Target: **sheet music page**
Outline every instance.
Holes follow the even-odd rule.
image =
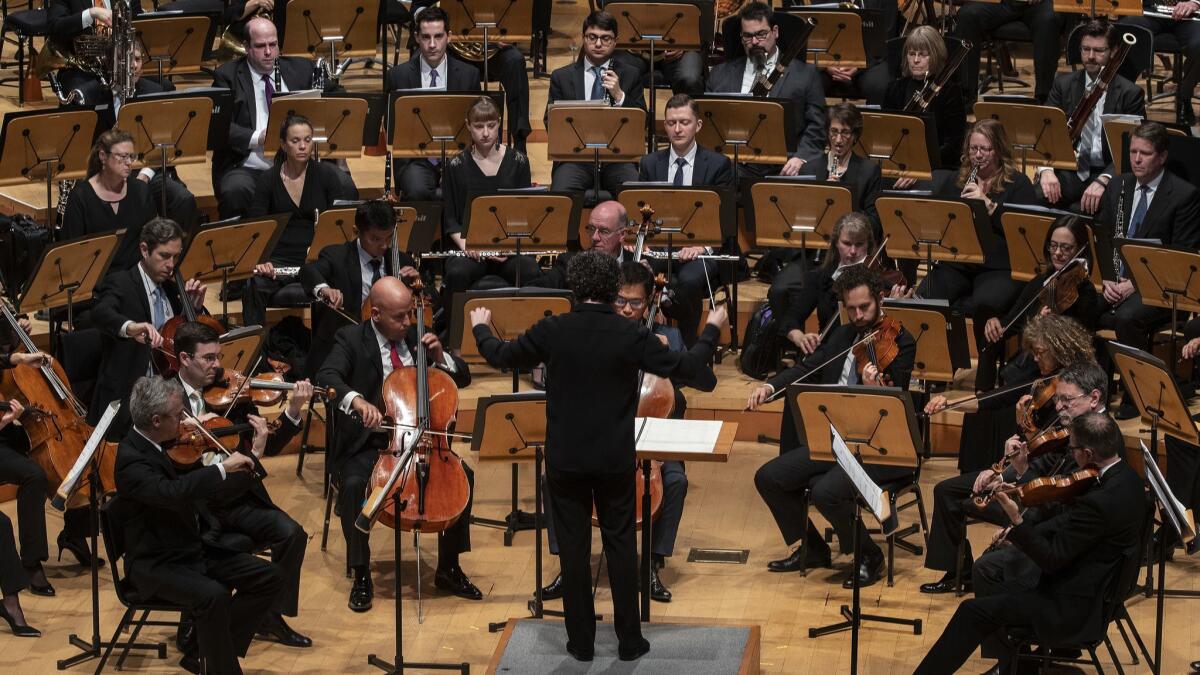
[[[714,450],[723,423],[718,420],[682,420],[659,418],[644,418],[640,417],[635,419],[636,450],[641,451],[658,451],[703,454],[711,454]]]
[[[52,502],[52,507],[61,509],[65,507],[65,501],[74,490],[76,485],[89,466],[96,451],[100,446],[108,429],[120,406],[120,400],[110,402],[97,424],[76,461],[60,485]]]
[[[1186,507],[1179,502],[1167,484],[1152,454],[1143,440],[1141,446],[1146,475],[1160,503],[1164,505],[1169,517],[1173,524],[1180,533],[1182,541],[1186,544],[1193,540],[1196,535],[1196,526]]]
[[[832,436],[832,447],[837,463],[846,473],[858,491],[864,498],[876,519],[881,522],[885,536],[895,529],[897,521],[890,512],[890,507],[881,488],[868,476],[864,468],[848,447],[835,426],[829,425]]]

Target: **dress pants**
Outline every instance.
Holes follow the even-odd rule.
[[[1100,176],[1104,172],[1104,166],[1091,167],[1088,177],[1084,180],[1079,179],[1077,171],[1053,170],[1059,182],[1061,194],[1060,199],[1053,203],[1048,202],[1044,196],[1040,181],[1034,181],[1035,194],[1040,202],[1054,208],[1079,212],[1079,204],[1084,192],[1094,179]]]
[[[1176,95],[1176,105],[1190,102],[1200,78],[1200,21],[1190,20],[1178,21],[1154,17],[1137,16],[1121,18],[1117,23],[1140,26],[1149,30],[1153,35],[1170,34],[1175,37],[1186,57],[1183,74]]]
[[[254,541],[256,547],[270,547],[271,559],[280,571],[282,587],[271,612],[292,617],[297,616],[301,572],[308,536],[304,529],[286,513],[276,507],[263,504],[249,495],[245,495],[232,504],[221,508],[214,508],[214,513],[221,521],[222,531],[242,534]]]
[[[941,635],[915,670],[915,675],[951,675],[959,671],[973,653],[977,646],[984,645],[984,653],[995,653],[1001,656],[1001,672],[1007,672],[1009,651],[1001,629],[1017,628],[1032,631],[1033,617],[1041,612],[1045,601],[1038,596],[1030,593],[1019,593],[983,598],[969,598],[960,604]]]
[[[148,183],[154,202],[158,206],[159,212],[181,225],[187,232],[194,226],[198,218],[198,211],[195,197],[177,177],[170,175],[164,176],[160,170]],[[163,185],[164,181],[166,185],[166,193],[165,210],[163,204]]]
[[[989,269],[981,265],[950,263],[936,264],[934,269],[919,286],[918,295],[928,299],[944,299],[967,315],[985,314],[989,316],[1003,316],[1019,296],[1021,284],[1012,279],[1010,269]]]
[[[663,307],[663,313],[676,322],[686,346],[690,348],[698,339],[703,301],[709,297],[709,287],[715,292],[722,281],[718,265],[706,260],[692,260],[681,264],[677,261],[672,261],[672,282],[669,288],[670,292],[671,302]],[[654,260],[651,265],[656,273],[666,273],[667,266],[665,260]]]
[[[1118,342],[1145,350],[1150,346],[1150,333],[1170,321],[1170,310],[1150,306],[1143,304],[1140,293],[1135,292],[1119,305],[1114,308],[1105,303],[1103,312],[1100,316],[1099,327],[1114,330]]]
[[[974,563],[972,575],[975,596],[978,598],[1000,596],[1019,592],[1031,592],[1036,589],[1041,578],[1041,569],[1030,557],[1014,545],[1005,544],[986,552]]]
[[[29,586],[29,580],[27,572],[17,552],[12,527],[11,521],[6,514],[0,511],[0,592],[5,598],[20,592]]]
[[[437,199],[436,193],[439,183],[440,173],[438,168],[427,159],[418,159],[402,162],[398,162],[394,165],[393,172],[394,182],[402,199],[409,201],[429,201]]]
[[[1035,76],[1035,97],[1040,103],[1047,98],[1056,72],[1060,51],[1060,37],[1064,22],[1064,16],[1055,12],[1053,2],[1041,0],[1034,4],[1017,3],[1012,0],[1003,0],[998,4],[979,2],[968,2],[962,6],[957,15],[957,24],[951,35],[960,39],[970,41],[975,47],[971,50],[965,63],[967,104],[971,103],[978,94],[981,45],[995,29],[1010,22],[1019,21],[1027,25],[1032,33]]]
[[[589,162],[560,162],[555,164],[552,170],[551,191],[585,192],[592,189],[594,185],[593,165]],[[635,165],[628,163],[609,163],[601,165],[601,188],[615,197],[625,182],[638,180],[638,171]]]
[[[268,307],[279,306],[292,306],[304,304],[309,298],[302,285],[297,281],[289,281],[282,278],[272,279],[267,277],[253,276],[247,282],[243,298],[243,325],[253,325],[266,326],[266,312]]]
[[[638,609],[637,566],[635,516],[635,470],[632,465],[620,473],[595,475],[547,469],[547,481],[559,541],[565,620],[569,648],[588,654],[595,646],[595,610],[591,584],[590,563],[592,534],[591,517],[594,502],[599,522],[613,600],[615,630],[621,652],[633,652],[643,645]]]
[[[1172,492],[1185,507],[1195,511],[1200,508],[1200,448],[1170,436],[1166,436],[1167,475],[1166,481]]]
[[[207,672],[214,674],[231,674],[242,673],[237,657],[246,655],[250,642],[281,591],[281,574],[273,564],[250,554],[207,549],[203,560],[189,564],[163,564],[153,568],[160,584],[154,595],[170,602],[186,605],[195,624],[200,656],[206,660]],[[138,580],[135,574],[133,580],[136,586]]]
[[[1004,515],[998,504],[992,502],[982,510],[974,506],[971,497],[974,483],[978,476],[978,472],[969,472],[943,480],[934,486],[934,504],[928,537],[925,567],[935,571],[952,572],[956,567],[959,543],[966,538],[965,515],[998,524],[1006,523]],[[970,542],[966,541],[963,557],[965,574],[970,572],[973,559]]]
[[[237,166],[227,171],[217,179],[216,192],[219,198],[218,203],[218,212],[221,220],[244,215],[252,204],[258,180],[264,170],[253,169],[242,166]]]
[[[660,50],[656,53],[655,84],[669,83],[673,94],[684,93],[694,97],[705,94],[705,78],[704,59],[698,51],[684,51],[678,58],[671,60],[662,60]],[[648,57],[621,50],[615,53],[614,58],[638,69],[641,76],[641,83],[644,90],[650,86],[650,79],[649,75],[650,65]],[[660,99],[665,101],[669,96],[659,93]]]
[[[357,529],[354,523],[363,505],[370,476],[378,456],[376,452],[363,450],[346,459],[341,469],[338,491],[338,502],[343,534],[347,544],[347,560],[350,568],[369,569],[370,561],[369,535]],[[465,510],[453,526],[438,534],[438,569],[448,569],[457,567],[459,554],[470,550],[470,525],[473,496],[473,470],[464,463],[463,467],[471,487],[471,493]]]
[[[819,71],[824,91],[829,98],[860,98],[865,99],[867,105],[882,105],[888,84],[890,80],[886,61],[881,61],[866,68],[861,68],[852,77],[849,82],[835,82],[822,67]]]
[[[4,443],[0,443],[0,484],[12,484],[17,486],[17,514],[20,538],[20,561],[26,567],[33,567],[48,559],[48,548],[45,515],[45,506],[47,498],[47,478],[45,472],[35,461]]]

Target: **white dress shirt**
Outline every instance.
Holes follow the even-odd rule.
[[[779,50],[777,46],[771,55],[768,56],[766,63],[762,71],[758,70],[753,60],[747,56],[740,92],[744,94],[750,93],[752,87],[759,73],[770,73],[775,67],[778,61],[779,55]]]
[[[673,183],[677,172],[680,168],[677,163],[679,158],[682,157],[686,162],[682,168],[683,172],[683,185],[692,187],[693,183],[694,170],[698,144],[694,141],[686,154],[679,156],[672,146],[669,152],[669,157],[667,181]]]
[[[94,7],[90,7],[82,11],[81,15],[82,19],[82,28],[86,29],[91,27],[95,23],[90,11]],[[104,8],[111,10],[111,4],[110,0],[102,0]]]
[[[419,61],[421,74],[421,86],[424,88],[434,88],[442,90],[447,90],[448,68],[448,56],[444,55],[440,63],[435,67],[429,65],[422,56]],[[437,84],[435,88],[431,83],[433,79],[431,73],[437,71]]]
[[[593,64],[585,58],[583,61],[584,71],[584,88],[582,94],[583,100],[592,100],[590,96],[596,76],[593,70],[594,67],[599,66],[602,71],[612,69],[612,60],[610,59],[601,64]],[[618,107],[623,105],[624,97],[624,92],[619,100],[614,101],[613,105]]]
[[[265,156],[265,136],[268,132],[269,110],[267,104],[264,77],[273,78],[273,70],[266,73],[260,73],[248,62],[252,86],[255,97],[255,130],[251,138],[248,156],[243,163],[244,167],[257,170],[265,170],[271,168],[272,164]],[[274,92],[277,94],[289,91],[286,83],[281,76],[278,89]]]
[[[173,308],[165,294],[165,290],[151,280],[147,274],[142,264],[138,263],[137,268],[140,274],[143,284],[144,290],[152,316],[155,303],[154,292],[158,288],[163,295],[164,320],[168,320],[174,316]],[[131,320],[126,320],[119,330],[119,337],[129,339],[128,329],[134,322]],[[188,301],[185,297],[184,301]]]
[[[373,322],[370,323],[377,342],[379,350],[377,356],[381,361],[384,381],[394,371],[391,360],[391,342],[381,334]],[[401,363],[405,366],[412,366],[415,362],[414,356],[409,350],[405,341],[396,341],[396,347]],[[338,408],[345,414],[350,414],[353,400],[363,395],[353,390],[344,395]],[[448,351],[443,349],[442,360],[441,364],[429,364],[442,366],[450,373],[456,372],[456,366]]]
[[[140,435],[156,449],[160,454],[164,451],[161,445],[148,438],[142,431],[135,426],[134,431]],[[223,481],[227,476],[226,469],[222,464],[218,463],[215,464]]]
[[[370,262],[374,259],[361,247],[361,241],[358,241],[356,245],[358,253],[358,258],[360,265],[361,291],[360,302],[367,298],[371,289],[374,270]],[[331,286],[327,283],[322,282],[314,287],[313,294],[318,295],[321,290]],[[385,261],[379,257],[381,273],[385,270]]]

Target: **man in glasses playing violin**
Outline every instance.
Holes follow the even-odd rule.
[[[293,647],[311,647],[311,639],[295,631],[284,621],[283,616],[297,617],[301,569],[308,537],[303,528],[272,501],[262,480],[248,473],[232,474],[209,498],[207,504],[217,521],[204,535],[205,540],[226,548],[251,552],[270,547],[272,560],[278,567],[284,582],[282,591],[258,629],[259,637]],[[205,402],[205,391],[229,383],[221,366],[220,337],[214,329],[201,322],[182,324],[175,334],[174,344],[179,362],[177,378],[184,391],[186,409],[202,423],[220,416]],[[300,431],[303,411],[312,397],[314,389],[307,379],[297,382],[277,423],[270,424],[258,414],[257,406],[248,401],[236,401],[224,416],[233,424],[250,424],[251,431],[241,433],[241,451],[251,457],[258,476],[266,475],[259,458],[279,454]],[[222,459],[221,453],[209,452],[202,462],[206,464]],[[193,634],[185,629],[180,640],[184,652]]]
[[[789,408],[785,406],[780,435],[781,456],[764,464],[755,475],[755,486],[774,516],[787,545],[806,539],[788,557],[768,563],[771,572],[788,572],[831,566],[831,550],[811,521],[802,520],[806,498],[822,513],[838,534],[842,553],[851,553],[855,526],[858,530],[863,548],[861,567],[851,573],[858,575],[860,587],[870,586],[879,580],[884,558],[881,549],[871,539],[861,521],[855,522],[855,489],[846,474],[832,462],[811,460]],[[818,348],[794,366],[783,371],[754,390],[746,406],[751,410],[759,408],[795,381],[817,370],[820,374],[807,379],[812,384],[892,386],[907,390],[915,358],[916,344],[912,335],[903,327],[897,337],[898,355],[882,369],[868,362],[858,371],[853,346],[873,331],[881,319],[884,282],[879,275],[862,264],[845,268],[833,285],[835,294],[840,298],[851,322],[833,329]],[[867,470],[877,482],[890,482],[912,474],[912,469],[868,466]],[[851,589],[853,579],[848,577],[842,585]]]

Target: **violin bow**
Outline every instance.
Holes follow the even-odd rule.
[[[1056,271],[1047,278],[1042,287],[1037,294],[1026,303],[1002,329],[1002,336],[1008,332],[1012,327],[1033,305],[1059,276],[1078,265],[1082,265],[1087,269],[1087,261],[1081,257],[1076,257],[1071,260],[1060,269]],[[1000,341],[991,343],[989,347],[1003,342],[1003,336]]]
[[[1019,390],[1027,387],[1031,387],[1054,378],[1058,375],[1049,375],[1038,378],[1031,382],[1018,384],[964,398],[949,405],[938,412],[945,412],[956,409],[972,401],[982,401]],[[928,417],[930,414],[922,412],[918,416]]]
[[[840,358],[843,358],[857,346],[875,338],[879,331],[877,329],[872,331],[832,357],[819,365],[813,368],[788,384],[772,393],[768,398],[763,401],[763,405],[780,397],[787,388],[791,386],[802,382],[815,372],[819,372],[826,366]],[[750,409],[747,407],[744,411]]]
[[[253,375],[245,374],[242,382],[234,393],[231,403],[226,409],[221,417],[228,419],[231,412],[237,399],[250,384]],[[263,357],[261,352],[249,372],[254,373],[260,365]]]

